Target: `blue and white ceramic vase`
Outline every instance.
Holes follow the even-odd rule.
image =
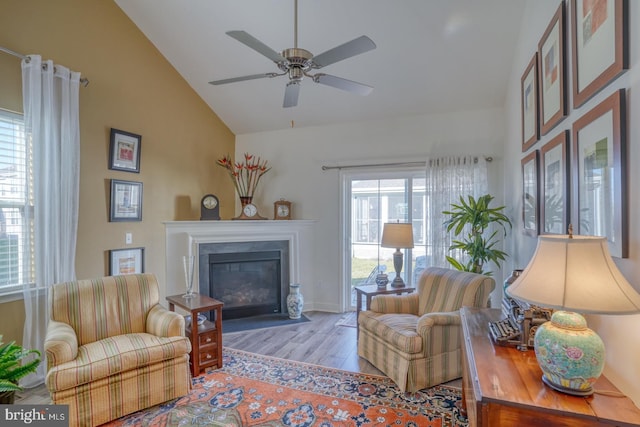
[[[303,296],[300,292],[300,284],[294,283],[289,286],[290,292],[286,299],[288,312],[290,319],[297,319],[301,318],[303,307],[304,300]]]

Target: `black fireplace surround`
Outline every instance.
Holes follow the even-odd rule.
[[[286,299],[289,283],[289,241],[267,241],[204,243],[199,245],[199,292],[224,302],[222,318],[226,320],[276,313],[286,313]]]

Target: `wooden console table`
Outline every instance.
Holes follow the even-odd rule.
[[[541,379],[542,374],[533,350],[522,352],[515,348],[494,345],[488,332],[488,322],[498,320],[503,316],[499,309],[482,309],[463,307],[461,311],[463,335],[463,406],[466,410],[470,427],[531,426],[640,426],[640,411],[628,397],[613,397],[595,393],[589,397],[578,397],[558,392],[544,385]],[[602,375],[593,387],[597,390],[620,393],[616,387]]]
[[[198,376],[206,368],[211,367],[220,368],[223,366],[222,355],[222,311],[223,303],[217,300],[204,295],[195,294],[192,298],[184,298],[180,295],[170,296],[166,298],[169,303],[169,310],[174,311],[175,305],[189,312],[192,320],[190,325],[186,326],[185,334],[191,340],[192,351],[190,355],[190,363],[193,377]],[[210,320],[205,320],[202,325],[197,325],[197,319],[198,313],[208,312],[213,311],[214,318]]]

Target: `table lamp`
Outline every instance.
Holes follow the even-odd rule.
[[[400,275],[403,265],[403,254],[400,250],[400,248],[414,248],[413,237],[412,223],[385,223],[384,225],[381,243],[381,247],[390,248],[397,248],[393,255],[394,268],[396,272],[396,277],[391,283],[391,287],[403,287],[406,285]]]
[[[534,347],[537,360],[543,373],[542,381],[554,389],[571,395],[588,396],[593,393],[593,385],[602,373],[605,360],[605,349],[601,338],[587,326],[586,321],[580,313],[605,314],[630,314],[640,312],[640,296],[623,276],[610,256],[606,239],[602,237],[571,235],[571,228],[568,235],[549,235],[539,236],[536,250],[531,260],[523,272],[505,291],[510,297],[543,307],[557,309],[552,315],[551,320],[539,326],[534,336]]]

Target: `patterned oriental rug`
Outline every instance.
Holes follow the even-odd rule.
[[[437,386],[409,395],[402,393],[389,378],[378,376],[361,374],[281,359],[225,348],[223,352],[224,368],[213,370],[193,379],[193,388],[189,395],[127,416],[105,425],[110,427],[121,426],[263,426],[267,427],[286,426],[304,427],[367,426],[439,427],[454,426],[468,426],[467,419],[459,414],[460,390],[445,386]]]

